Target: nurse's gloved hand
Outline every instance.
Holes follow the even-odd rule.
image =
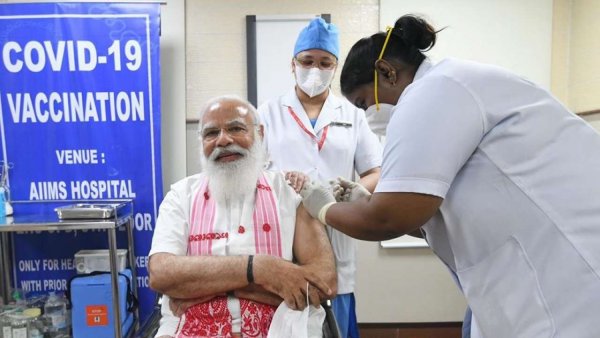
[[[345,190],[340,184],[337,180],[332,180],[329,182],[332,190],[333,195],[337,203],[338,202],[343,202],[343,198],[345,191]]]
[[[325,187],[315,182],[311,182],[304,185],[300,193],[304,207],[312,217],[317,218],[321,223],[326,224],[325,219],[325,215],[328,208],[332,205],[336,203],[336,201],[331,191],[331,187]]]
[[[342,177],[338,177],[337,182],[334,186],[334,192],[336,189],[336,185],[340,187],[343,191],[338,201],[349,202],[355,201],[359,199],[371,197],[371,193],[363,186],[359,183],[347,180]]]

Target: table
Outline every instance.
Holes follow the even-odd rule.
[[[2,297],[6,302],[11,299],[10,295],[11,275],[13,260],[11,246],[13,233],[25,231],[60,231],[93,229],[106,231],[108,238],[108,248],[110,257],[111,279],[115,337],[122,337],[121,318],[119,299],[117,258],[117,230],[125,225],[127,234],[128,264],[132,272],[132,291],[137,298],[137,281],[134,252],[133,221],[133,203],[129,200],[114,200],[104,201],[11,201],[15,211],[14,216],[9,216],[4,219],[0,218],[0,251],[2,255],[0,261],[0,269],[3,273],[0,277],[0,289]],[[115,203],[119,205],[113,217],[105,219],[92,219],[60,220],[53,208],[75,203]],[[136,322],[130,330],[130,336],[135,330],[139,316],[139,312],[136,308],[135,318]]]

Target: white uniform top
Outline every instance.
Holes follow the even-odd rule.
[[[177,255],[186,255],[188,245],[189,223],[195,195],[200,186],[202,174],[198,174],[183,179],[172,185],[170,190],[161,204],[154,232],[149,256],[161,252]],[[228,232],[228,238],[212,241],[212,254],[224,256],[255,254],[255,246],[253,230],[253,214],[255,201],[253,193],[235,204],[216,204],[215,232]],[[291,262],[293,254],[292,250],[296,218],[296,211],[301,199],[286,182],[283,174],[266,171],[265,176],[276,198],[278,209],[279,222],[281,227],[281,242],[283,258]],[[165,294],[161,310],[162,316],[159,330],[156,336],[167,335],[174,336],[180,318],[174,316],[169,309],[169,299]],[[232,300],[228,299],[228,305],[232,314],[239,314],[239,301],[237,309],[231,307]],[[234,321],[234,332],[240,332],[235,327],[241,323]],[[240,234],[238,226],[244,226],[245,231]]]
[[[319,181],[325,184],[339,176],[354,180],[356,171],[360,174],[381,165],[382,147],[377,137],[369,128],[363,111],[350,104],[347,100],[338,98],[330,92],[319,115],[314,129],[311,125],[307,115],[293,89],[288,94],[266,102],[258,108],[260,118],[265,127],[265,143],[269,157],[269,170],[275,170],[304,172],[314,181]],[[338,294],[353,293],[355,281],[355,240],[332,228],[326,227],[336,259],[338,279]],[[326,126],[329,126],[321,150],[318,149],[318,143],[321,139]],[[288,107],[292,108],[305,129],[302,128],[289,112]],[[307,132],[311,133],[312,137]]]
[[[393,112],[388,128],[382,173],[376,192],[414,192],[435,195],[445,198],[439,211],[424,227],[428,241],[438,256],[456,273],[472,311],[484,337],[598,337],[598,320],[600,316],[600,161],[600,136],[592,127],[570,112],[545,90],[526,80],[497,67],[450,59],[446,59],[434,66],[427,61],[418,69],[414,82],[406,88]]]

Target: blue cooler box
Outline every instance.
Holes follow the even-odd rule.
[[[70,295],[72,306],[72,326],[74,338],[114,338],[114,318],[112,296],[111,279],[110,272],[94,275],[77,277],[72,280],[70,284]],[[129,269],[122,270],[118,277],[119,299],[119,303],[121,318],[122,333],[124,337],[133,324],[133,314],[127,311],[127,292],[132,292],[130,287],[128,287],[128,280],[131,282],[132,275]]]

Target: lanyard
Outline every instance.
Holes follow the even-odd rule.
[[[319,152],[322,148],[324,144],[325,140],[327,136],[329,125],[325,126],[322,133],[321,138],[317,141],[316,137],[307,129],[299,118],[295,113],[290,106],[288,106],[288,110],[294,119],[301,128],[307,134],[316,141],[318,146],[318,148]]]

